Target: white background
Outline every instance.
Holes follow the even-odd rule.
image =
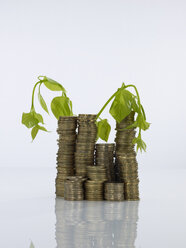
[[[52,133],[39,133],[35,141],[31,143],[30,130],[21,124],[22,113],[30,110],[32,89],[39,75],[46,75],[61,83],[65,88],[73,103],[74,114],[85,113],[97,113],[110,96],[121,86],[122,82],[135,84],[139,91],[142,103],[145,109],[148,122],[152,123],[150,129],[142,134],[147,146],[147,153],[138,154],[142,196],[147,203],[142,202],[140,209],[140,215],[138,247],[184,247],[185,236],[184,225],[185,215],[182,211],[185,205],[184,179],[186,160],[185,152],[186,142],[186,117],[185,98],[186,82],[185,78],[186,52],[186,2],[182,0],[158,0],[154,1],[120,0],[112,1],[108,0],[80,1],[70,0],[38,0],[26,1],[0,0],[0,86],[1,91],[0,104],[1,121],[0,126],[0,159],[1,175],[0,186],[2,222],[5,233],[1,239],[1,247],[28,247],[29,239],[33,240],[37,247],[54,247],[54,227],[55,223],[54,204],[46,197],[54,197],[54,185],[57,145],[57,121],[53,115],[47,116],[39,106],[36,94],[35,99],[36,111],[43,114],[47,129]],[[114,142],[114,134],[115,122],[109,114],[108,107],[101,117],[108,118],[112,126],[109,142]],[[58,94],[50,92],[42,86],[42,93],[49,107],[51,99]],[[12,206],[16,206],[13,212]],[[157,186],[161,187],[158,192]]]
[[[1,113],[0,144],[1,153],[0,166],[49,166],[53,167],[55,163],[56,143],[56,121],[51,112],[50,118],[43,113],[46,127],[53,132],[49,134],[43,133],[39,134],[34,143],[31,143],[30,130],[21,125],[21,113],[30,111],[32,89],[38,75],[46,75],[60,82],[66,89],[69,96],[73,102],[74,113],[97,113],[106,101],[122,83],[134,83],[138,88],[147,116],[147,120],[152,123],[151,128],[142,136],[147,144],[147,153],[139,156],[142,168],[185,168],[186,161],[184,152],[186,143],[185,125],[186,121],[185,106],[185,95],[186,85],[185,81],[186,43],[186,1],[178,1],[76,1],[70,0],[64,1],[20,1],[0,1],[0,21],[1,35],[0,44],[1,92],[0,103]],[[112,125],[112,131],[109,142],[113,142],[115,121],[108,115],[108,107],[101,117],[108,117]],[[56,94],[43,88],[42,92],[49,106],[51,100]],[[38,113],[43,111],[37,103],[37,94],[35,100]]]

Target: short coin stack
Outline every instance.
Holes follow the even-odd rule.
[[[103,200],[103,193],[104,185],[102,181],[95,181],[87,180],[85,183],[85,199],[91,201],[91,200],[94,201],[99,201]]]
[[[104,166],[106,168],[108,181],[110,181],[110,182],[115,180],[114,167],[114,161],[113,161],[115,145],[114,143],[97,143],[96,146],[96,151],[95,155],[96,165],[99,166]]]
[[[71,176],[74,175],[74,153],[75,149],[76,135],[77,117],[73,116],[64,116],[59,118],[58,123],[58,127],[57,131],[59,135],[58,144],[59,148],[57,154],[57,167],[56,188],[56,195],[62,197],[64,196],[64,182],[67,176]]]
[[[86,114],[80,114],[77,119],[78,123],[78,132],[76,144],[75,161],[75,167],[76,175],[86,177],[87,173],[87,166],[95,164],[94,163],[94,154],[95,144],[97,132],[97,127],[95,123],[96,117],[96,115]]]
[[[107,177],[106,168],[102,166],[96,166],[92,165],[94,166],[87,166],[87,176],[89,180],[85,183],[85,196],[86,200],[103,200],[103,196],[104,182],[107,181]]]
[[[112,201],[123,201],[124,199],[124,183],[108,182],[107,181],[104,185],[104,196],[105,200]]]
[[[124,181],[125,197],[126,200],[139,200],[139,193],[138,186],[139,182],[138,175],[138,164],[136,158],[136,153],[134,150],[134,146],[132,143],[133,138],[134,140],[135,134],[136,132],[134,128],[123,130],[121,129],[123,129],[130,125],[134,122],[134,112],[131,112],[126,118],[119,123],[116,124],[116,131],[117,129],[115,141],[116,143],[116,168],[117,180],[120,181]]]
[[[76,201],[84,200],[84,193],[83,182],[87,179],[82,178],[84,177],[73,176],[69,176],[71,177],[67,177],[64,184],[64,199],[67,200]]]

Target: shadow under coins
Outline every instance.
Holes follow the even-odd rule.
[[[118,247],[135,248],[135,242],[137,235],[138,209],[139,201],[119,202],[110,202],[104,201],[100,202],[74,201],[65,201],[60,198],[56,198],[55,207],[56,218],[55,235],[57,246],[57,248],[77,248],[88,248],[93,247],[97,248]]]

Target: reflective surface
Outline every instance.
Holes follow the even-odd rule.
[[[55,199],[54,189],[55,169],[47,169],[39,168],[35,169],[11,168],[1,168],[0,173],[0,247],[5,248],[27,248],[32,240],[36,248],[59,248],[72,247],[87,248],[91,247],[106,248],[114,247],[157,248],[173,248],[177,247],[182,248],[186,247],[186,197],[185,193],[186,183],[186,170],[165,170],[140,172],[140,184],[141,200],[137,202],[89,202],[85,201],[79,202],[64,201],[63,199]]]
[[[138,207],[139,202],[90,202],[86,201],[82,202],[72,202],[64,201],[61,199],[56,199],[56,203],[55,207],[56,213],[56,238],[57,248],[64,247],[62,248],[81,247],[97,247],[95,248],[104,247],[135,247],[134,243],[137,235]]]

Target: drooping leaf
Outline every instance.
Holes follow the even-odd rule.
[[[124,89],[120,90],[119,90],[111,106],[109,111],[110,113],[117,122],[119,123],[131,112],[132,108],[132,94],[128,91]]]
[[[31,132],[32,140],[34,140],[39,130],[41,130],[47,132],[48,132],[46,128],[42,126],[38,125],[37,125],[33,127]]]
[[[132,142],[132,143],[137,145],[136,149],[138,153],[139,148],[142,153],[143,149],[146,153],[146,145],[144,141],[142,140],[140,136],[139,136],[135,138],[134,138]]]
[[[32,140],[34,140],[39,130],[37,125],[33,127],[31,132]]]
[[[42,96],[40,92],[40,91],[39,89],[38,95],[38,99],[42,108],[49,114],[48,108],[45,101]]]
[[[27,128],[31,128],[39,123],[39,122],[38,118],[35,117],[33,113],[34,112],[30,112],[28,113],[23,113],[22,116],[22,124],[24,124]]]
[[[138,113],[140,113],[140,111],[137,101],[136,103],[136,98],[134,97],[132,97],[132,102],[131,106],[133,110],[134,111]]]
[[[33,113],[34,117],[38,120],[38,123],[40,123],[44,124],[42,115],[37,113],[34,111]]]
[[[48,132],[48,131],[45,127],[38,125],[38,129],[43,131]]]
[[[34,243],[33,245],[32,241],[29,248],[35,248]]]
[[[45,76],[43,80],[43,82],[47,88],[51,90],[52,91],[61,91],[66,92],[65,88],[60,84],[56,81],[52,79]]]
[[[103,119],[96,123],[97,125],[97,138],[101,138],[103,140],[107,142],[108,140],[111,129],[111,127],[107,120],[108,119]]]
[[[146,117],[144,109],[142,105],[141,106],[142,111],[145,121],[146,119]]]
[[[73,116],[72,103],[71,99],[70,102],[70,115]]]
[[[23,113],[22,116],[22,124],[24,124],[27,128],[31,128],[39,123],[45,124],[43,122],[43,118],[40,114],[36,113],[33,109],[31,112],[27,113]]]
[[[60,97],[56,97],[52,100],[51,105],[51,109],[54,115],[57,119],[58,120],[60,116],[72,116],[72,112],[71,108],[70,99],[68,97],[62,96]]]

